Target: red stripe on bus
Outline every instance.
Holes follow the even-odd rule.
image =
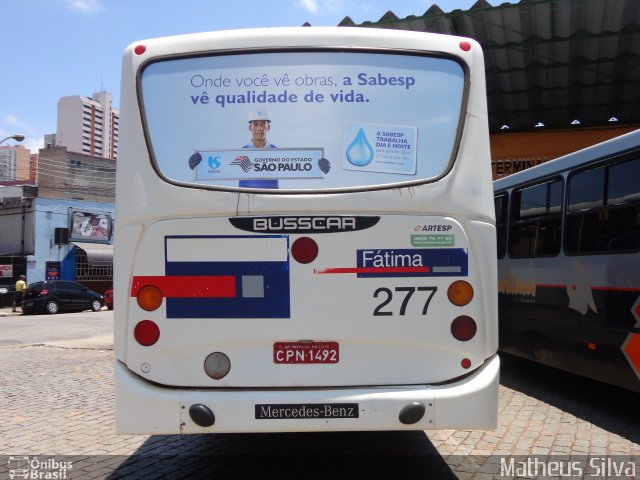
[[[314,274],[335,274],[358,273],[406,273],[427,272],[431,272],[431,267],[424,267],[359,267],[329,268],[321,270],[314,269]]]
[[[236,298],[236,280],[235,276],[135,276],[132,283],[131,296],[135,297],[140,289],[147,285],[152,285],[158,287],[165,298]]]

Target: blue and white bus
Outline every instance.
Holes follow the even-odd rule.
[[[401,31],[348,28],[277,28],[206,33],[141,41],[128,46],[123,60],[115,254],[115,361],[117,430],[121,433],[165,433],[319,431],[473,428],[490,429],[496,427],[499,368],[497,328],[497,282],[495,236],[483,54],[476,41],[457,37]]]

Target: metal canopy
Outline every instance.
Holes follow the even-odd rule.
[[[100,265],[111,264],[113,261],[113,245],[106,244],[79,242],[70,242],[74,245],[85,252],[87,257],[87,263],[90,265]]]
[[[537,125],[555,129],[582,126],[625,125],[640,123],[640,0],[522,0],[518,3],[507,3],[494,7],[485,0],[478,0],[470,10],[445,13],[434,4],[421,16],[410,16],[400,20],[391,10],[376,22],[367,22],[357,25],[347,17],[338,25],[409,30],[459,35],[474,38],[482,45],[485,57],[490,130],[494,132],[535,130]]]

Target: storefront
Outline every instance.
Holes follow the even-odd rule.
[[[113,203],[36,197],[27,199],[22,198],[10,199],[0,208],[3,214],[0,218],[0,229],[3,233],[0,239],[0,288],[7,288],[7,294],[0,294],[0,306],[11,302],[15,283],[19,275],[25,275],[28,283],[50,279],[63,279],[77,281],[102,294],[113,282]]]

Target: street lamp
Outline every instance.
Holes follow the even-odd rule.
[[[18,142],[22,142],[24,140],[25,136],[21,134],[14,134],[16,135],[9,136],[1,140],[0,139],[0,144],[7,140],[12,139]]]

